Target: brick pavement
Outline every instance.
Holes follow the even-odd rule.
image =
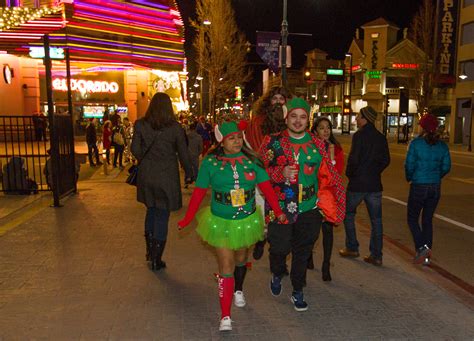
[[[306,340],[313,339],[346,340],[376,339],[463,340],[474,339],[473,310],[426,277],[431,270],[413,266],[390,247],[385,247],[384,266],[378,269],[359,260],[340,259],[336,251],[343,245],[344,233],[341,227],[336,230],[332,272],[333,282],[323,283],[318,270],[309,272],[306,294],[310,309],[302,313],[295,312],[289,301],[289,279],[285,277],[283,293],[278,299],[271,296],[268,289],[269,273],[266,252],[262,260],[253,263],[253,269],[248,273],[245,288],[248,304],[244,309],[233,308],[234,331],[224,335],[217,331],[219,315],[216,283],[211,274],[217,269],[212,250],[201,243],[192,228],[179,235],[173,227],[184,211],[171,215],[169,244],[164,256],[169,268],[156,274],[149,271],[144,259],[143,224],[145,209],[135,201],[134,188],[123,183],[125,175],[81,182],[79,194],[66,199],[63,209],[45,208],[0,237],[0,339],[82,339],[86,340],[107,339],[208,340],[220,339],[247,340]],[[360,233],[361,252],[367,251],[367,234]],[[317,246],[315,261],[320,264],[320,246]],[[189,189],[185,195],[186,203],[190,194]]]

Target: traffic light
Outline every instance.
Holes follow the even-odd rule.
[[[309,70],[305,70],[304,75],[304,79],[305,81],[309,81],[311,78],[311,72]]]
[[[348,95],[344,95],[343,98],[343,113],[346,114],[350,114],[352,110],[351,109],[351,97]]]
[[[385,97],[385,111],[388,112],[388,109],[390,105],[390,100],[387,94]]]
[[[409,106],[409,93],[408,89],[402,88],[401,90],[400,88],[399,107],[399,113],[401,114],[406,113],[404,114],[408,114]]]

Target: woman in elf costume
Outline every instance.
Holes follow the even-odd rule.
[[[286,218],[279,205],[277,196],[272,190],[268,175],[262,167],[263,165],[256,155],[243,145],[243,132],[245,123],[225,122],[215,128],[216,139],[220,144],[203,159],[185,218],[178,223],[180,229],[184,228],[193,220],[204,197],[208,187],[212,187],[211,205],[202,209],[197,215],[198,226],[197,231],[201,238],[216,249],[219,268],[218,282],[221,311],[220,331],[232,330],[230,315],[231,302],[234,296],[234,304],[238,307],[242,307],[246,304],[243,292],[243,283],[246,273],[246,264],[248,252],[248,248],[263,238],[263,223],[262,214],[257,211],[255,200],[255,187],[258,186],[275,212],[279,221],[284,222]]]

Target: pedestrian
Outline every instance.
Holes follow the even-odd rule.
[[[186,227],[193,219],[206,193],[208,187],[212,187],[211,205],[202,209],[197,216],[198,223],[197,232],[203,240],[216,249],[219,269],[218,288],[221,310],[220,331],[227,331],[232,330],[230,315],[232,296],[237,307],[244,307],[246,303],[243,291],[243,283],[247,270],[246,265],[248,250],[255,242],[263,238],[263,221],[261,213],[256,209],[255,198],[255,187],[258,186],[263,192],[274,209],[276,217],[282,222],[287,219],[278,205],[278,200],[271,187],[268,176],[256,154],[243,145],[243,126],[232,121],[223,123],[216,128],[216,136],[218,144],[203,160],[185,218],[178,222],[179,229]]]
[[[286,102],[285,119],[287,128],[282,132],[265,137],[260,151],[274,190],[279,195],[279,203],[288,219],[286,224],[275,221],[275,212],[266,204],[265,219],[268,224],[268,236],[270,259],[270,269],[272,273],[270,287],[272,295],[279,296],[282,291],[282,279],[286,271],[286,259],[291,251],[292,256],[290,277],[293,289],[291,300],[296,311],[304,311],[308,310],[308,305],[304,299],[303,288],[306,282],[306,273],[308,260],[315,242],[319,234],[323,216],[328,221],[336,224],[342,222],[344,215],[344,190],[341,176],[337,172],[327,154],[323,141],[307,131],[310,111],[310,105],[302,98],[292,98]]]
[[[193,173],[192,176],[193,180],[196,180],[198,172],[199,166],[199,158],[203,150],[203,141],[200,135],[196,132],[197,124],[196,122],[192,122],[189,127],[187,134],[188,144],[188,149],[191,160],[191,164],[193,169]],[[185,189],[186,187],[188,185],[185,185]]]
[[[245,131],[245,139],[253,150],[257,152],[259,151],[265,136],[282,131],[287,128],[283,115],[283,111],[282,107],[291,96],[290,92],[286,88],[278,86],[270,88],[270,91],[260,98],[257,102],[254,110],[254,114]],[[266,239],[264,239],[255,244],[253,252],[253,257],[256,261],[263,256]],[[257,189],[256,201],[259,206],[264,207],[264,199]]]
[[[102,138],[103,148],[105,150],[106,156],[106,161],[110,166],[110,151],[112,144],[112,135],[111,122],[112,121],[108,120],[104,122],[103,130],[103,134]]]
[[[416,254],[414,258],[414,263],[429,265],[432,249],[433,227],[433,216],[440,198],[441,192],[441,180],[445,175],[449,173],[451,166],[451,161],[449,149],[445,142],[441,141],[438,131],[438,121],[436,117],[428,113],[423,116],[419,122],[422,129],[421,135],[413,140],[410,144],[405,162],[405,173],[407,181],[410,183],[410,189],[407,208],[407,221],[414,240]],[[421,214],[421,226],[418,222]]]
[[[329,157],[337,172],[342,175],[344,167],[344,157],[342,147],[333,134],[331,121],[326,117],[319,117],[314,123],[312,131],[316,136],[324,142],[325,151],[327,152]],[[334,224],[324,219],[323,218],[322,229],[323,261],[321,271],[323,281],[330,281],[332,280],[330,272],[330,263],[333,245],[333,234]],[[314,268],[312,253],[308,263],[308,269]]]
[[[203,150],[202,155],[204,156],[208,151],[212,144],[212,140],[211,133],[212,128],[211,126],[206,120],[204,116],[200,116],[199,119],[196,130],[199,135],[201,135],[203,142]]]
[[[125,140],[124,153],[126,162],[130,162],[134,160],[133,159],[131,151],[131,144],[133,133],[133,126],[128,117],[123,118],[123,128]]]
[[[102,164],[99,158],[99,154],[97,146],[97,141],[96,124],[97,120],[94,118],[95,119],[90,119],[88,126],[87,124],[86,133],[86,141],[88,148],[88,157],[90,166],[94,167],[94,166]],[[95,157],[96,163],[94,163],[93,159],[93,155]]]
[[[119,168],[123,170],[123,157],[125,146],[126,141],[125,132],[121,122],[121,118],[117,115],[117,116],[113,124],[112,131],[112,145],[114,148],[114,154],[113,167],[116,168],[117,166],[117,159],[119,162]]]
[[[137,200],[147,207],[145,222],[146,259],[150,261],[152,270],[158,270],[167,266],[161,259],[166,245],[170,212],[178,210],[182,207],[182,201],[178,160],[178,156],[185,169],[187,179],[191,178],[192,170],[183,131],[175,118],[171,101],[168,95],[164,93],[156,93],[153,97],[143,118],[136,121],[131,149],[133,154],[138,161],[137,192]]]
[[[378,266],[382,265],[383,252],[382,195],[383,188],[381,180],[382,171],[390,164],[390,157],[387,140],[383,134],[378,131],[374,125],[378,113],[370,105],[362,108],[356,116],[358,131],[353,135],[352,144],[347,163],[346,175],[349,179],[346,196],[346,216],[344,223],[346,236],[345,247],[338,252],[343,257],[359,257],[359,244],[356,236],[355,221],[356,209],[363,200],[367,208],[371,223],[370,254],[363,258],[365,262]]]

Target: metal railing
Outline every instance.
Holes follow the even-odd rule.
[[[0,172],[1,184],[0,191],[11,194],[29,194],[49,190],[48,181],[45,171],[45,167],[49,156],[47,152],[49,148],[49,143],[46,138],[47,126],[46,119],[38,116],[0,116]]]

